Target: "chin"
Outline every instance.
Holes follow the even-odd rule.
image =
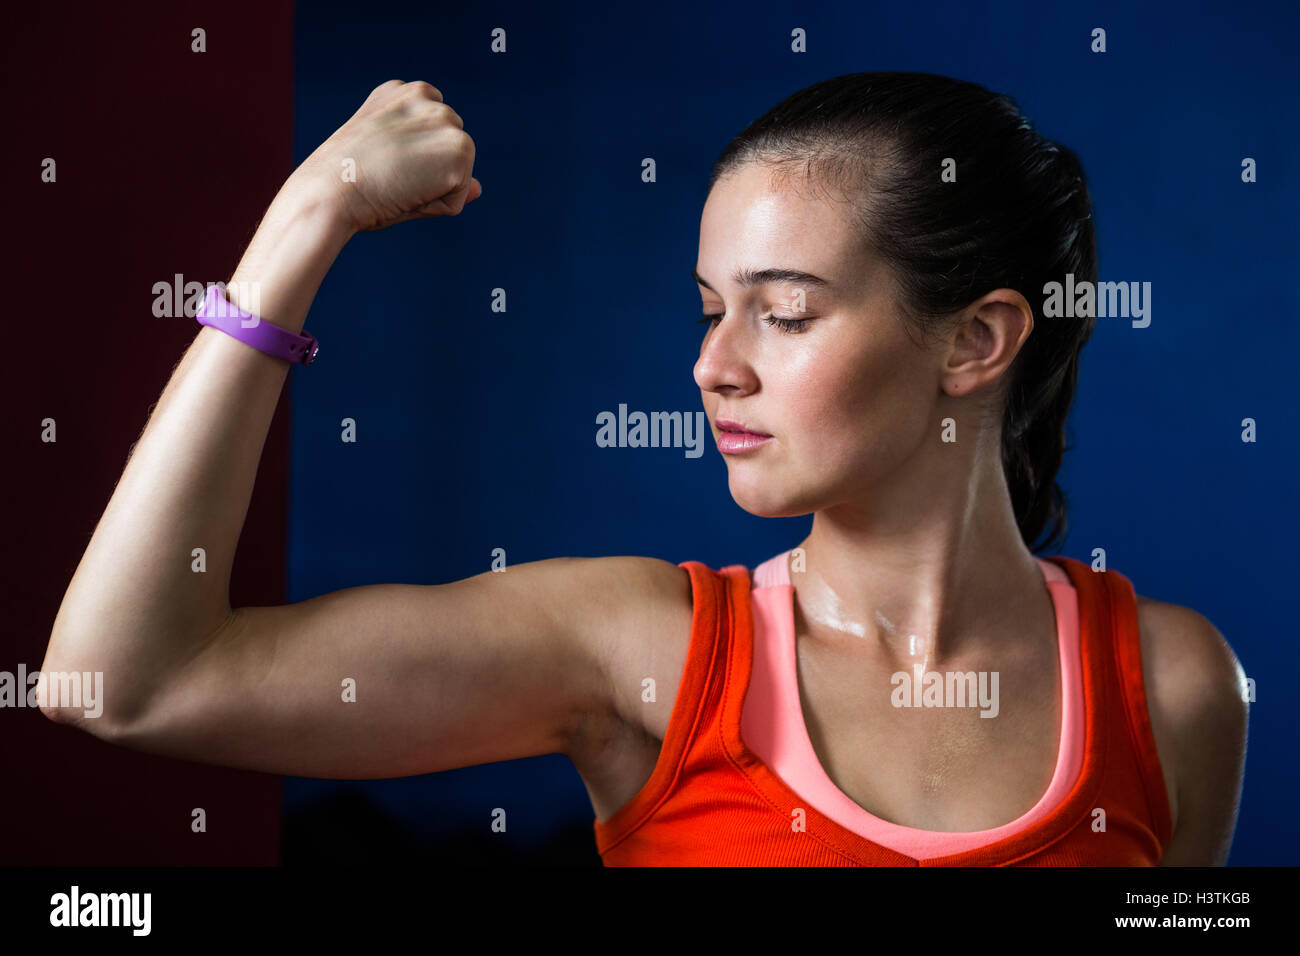
[[[729,485],[732,496],[737,505],[747,512],[756,516],[769,518],[792,517],[808,514],[816,510],[816,506],[790,489],[780,489],[764,483],[746,480],[738,482],[733,474]]]

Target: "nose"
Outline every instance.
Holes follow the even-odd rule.
[[[748,358],[748,339],[743,323],[735,319],[722,318],[708,331],[701,345],[700,355],[694,367],[694,378],[701,391],[733,394],[747,394],[757,389],[757,376]]]

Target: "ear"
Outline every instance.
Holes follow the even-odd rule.
[[[963,310],[949,332],[949,348],[941,370],[941,388],[950,396],[965,396],[997,381],[1009,367],[1033,328],[1033,311],[1024,296],[1015,290],[1003,288],[992,291]]]

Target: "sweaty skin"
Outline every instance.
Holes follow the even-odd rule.
[[[864,699],[864,687],[877,686],[883,701],[892,671],[999,670],[1053,674],[1056,659],[1054,613],[1034,558],[1021,538],[1003,475],[999,433],[1004,373],[1032,327],[1032,309],[1018,292],[1000,288],[975,301],[930,341],[905,325],[891,273],[865,248],[844,198],[750,163],[716,182],[703,210],[697,270],[704,314],[723,315],[709,325],[694,372],[712,427],[722,418],[773,437],[750,452],[725,455],[731,494],[743,509],[762,516],[814,515],[812,530],[802,544],[805,570],[794,573],[799,669],[808,727],[825,765],[844,769],[892,758],[909,760],[921,791],[939,795],[962,785],[960,755],[1014,728],[1038,726],[1060,688],[1049,678],[1020,695],[996,732],[974,712],[945,722],[933,713],[896,743],[910,752],[883,756],[884,741],[861,733],[845,742],[844,726],[883,726],[878,704]],[[1049,774],[1056,741],[1037,734],[1025,759]],[[1046,785],[1035,773],[1006,799],[1031,803]],[[804,275],[757,284],[743,282],[745,271],[790,270]],[[808,320],[791,329],[768,323],[766,317]],[[958,440],[940,440],[947,419]]]
[[[892,657],[910,663],[918,651],[931,668],[961,652],[992,648],[1023,633],[1016,622],[1050,620],[1051,606],[1034,559],[1021,539],[1005,484],[999,448],[999,380],[1032,327],[1032,311],[1019,292],[996,289],[964,311],[947,334],[925,348],[903,323],[891,275],[864,247],[844,201],[774,178],[769,168],[751,163],[714,184],[702,216],[697,270],[704,314],[724,314],[707,331],[694,372],[710,423],[722,417],[774,437],[755,450],[726,457],[731,494],[746,511],[766,517],[815,513],[812,531],[803,544],[807,570],[794,576],[800,610],[809,622],[871,639]],[[745,269],[793,269],[825,280],[778,281],[748,287],[735,279]],[[762,320],[768,315],[808,319],[799,331],[784,331]],[[942,422],[954,420],[957,442],[940,441]]]

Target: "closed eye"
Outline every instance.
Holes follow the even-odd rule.
[[[777,316],[772,314],[763,317],[763,321],[779,328],[784,332],[793,333],[798,333],[806,330],[807,325],[812,319],[795,319]]]
[[[771,326],[774,326],[787,333],[796,334],[806,330],[807,324],[813,320],[810,318],[796,319],[768,314],[761,319]],[[711,327],[723,318],[724,313],[706,314],[698,320],[698,324],[707,324]]]

